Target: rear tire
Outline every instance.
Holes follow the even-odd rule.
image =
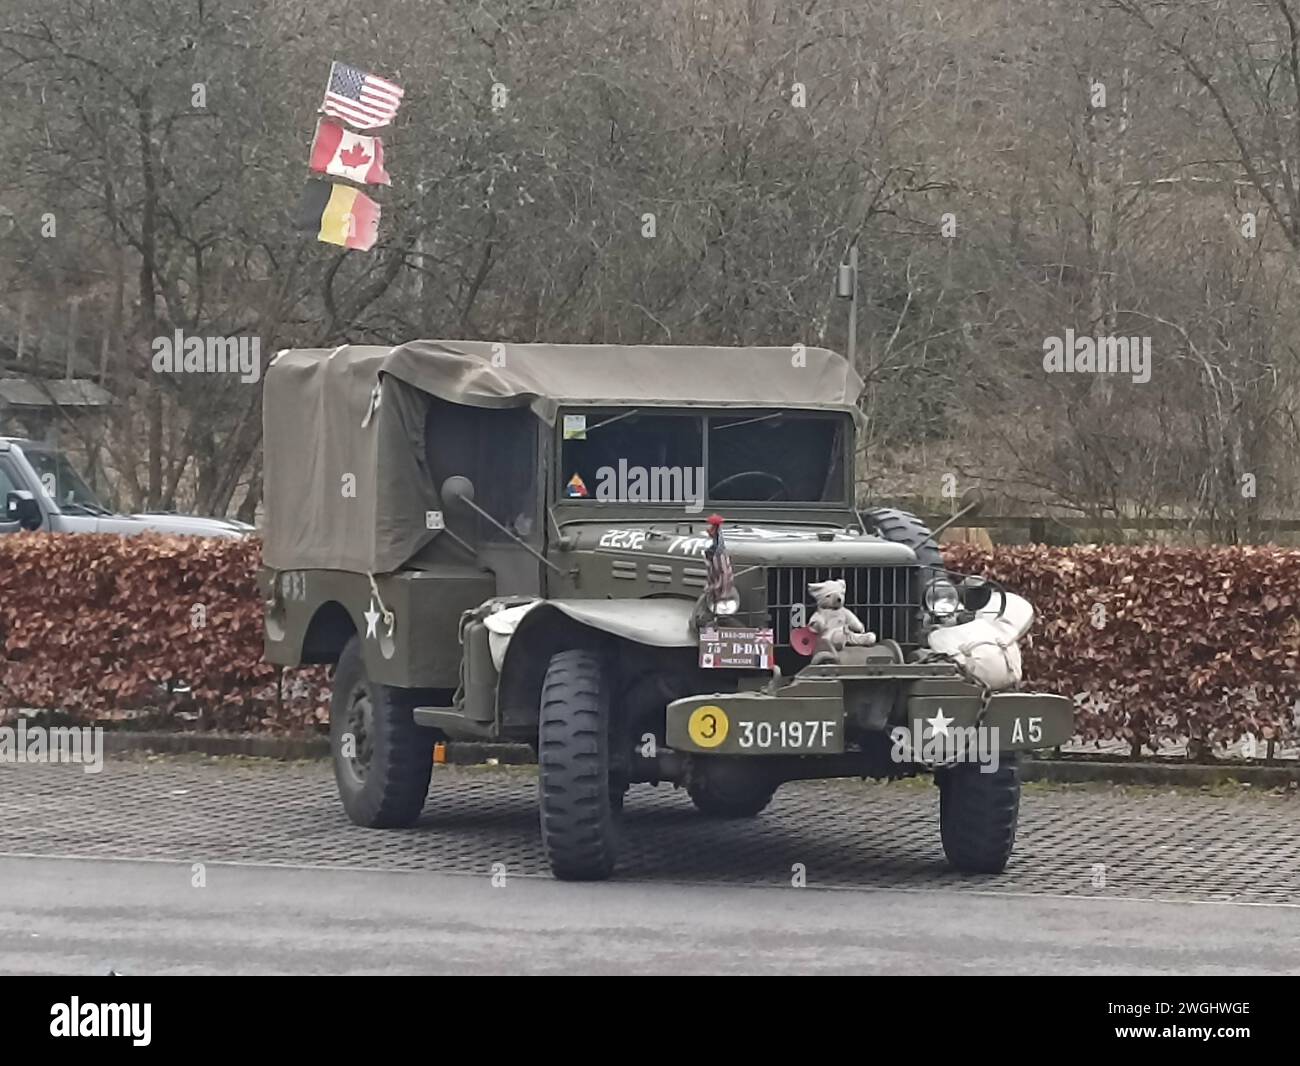
[[[539,720],[539,795],[542,844],[555,878],[562,880],[604,880],[612,874],[616,859],[619,815],[622,808],[622,788],[611,784],[611,736],[609,684],[602,658],[590,650],[573,649],[552,656],[542,685]]]
[[[981,773],[978,764],[963,764],[941,771],[939,777],[941,838],[945,854],[953,867],[962,873],[995,874],[1003,872],[1012,853],[1017,829],[1020,794],[1018,767],[1013,756],[1004,754],[998,769],[995,773]]]
[[[330,732],[335,776],[340,799],[351,822],[374,829],[411,826],[420,816],[429,789],[435,731],[415,724],[412,712],[418,701],[413,691],[371,682],[366,675],[359,637],[353,635],[345,645],[336,666],[331,703]]]

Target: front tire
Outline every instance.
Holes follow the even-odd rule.
[[[542,686],[539,719],[539,791],[542,846],[555,877],[561,880],[604,880],[612,874],[616,859],[619,814],[622,808],[622,787],[611,779],[610,685],[603,659],[593,651],[577,649],[560,652],[551,658]]]
[[[944,852],[953,867],[962,873],[995,874],[1003,872],[1013,849],[1017,829],[1020,798],[1018,767],[1013,756],[1004,754],[998,769],[995,773],[981,773],[978,764],[963,764],[941,771],[938,780],[940,791],[940,828]]]
[[[331,746],[338,793],[349,819],[356,824],[374,828],[410,827],[419,817],[427,796],[431,774],[435,731],[415,724],[412,711],[418,700],[411,691],[371,682],[366,675],[359,637],[353,635],[345,645],[337,663],[333,683],[330,720]]]

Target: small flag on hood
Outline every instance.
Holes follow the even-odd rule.
[[[391,180],[384,167],[384,150],[381,138],[354,133],[344,128],[342,124],[330,119],[322,119],[318,123],[311,150],[310,167],[314,172],[344,178],[363,184],[391,185]]]
[[[566,486],[566,496],[570,498],[584,498],[589,497],[589,493],[584,481],[579,474],[575,473],[568,482]]]
[[[372,248],[377,238],[381,210],[379,205],[357,189],[346,186],[317,181],[309,181],[301,199],[295,221],[297,229],[316,229],[318,240],[365,252]]]

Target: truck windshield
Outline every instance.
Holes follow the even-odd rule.
[[[709,416],[640,409],[591,409],[562,416],[561,497],[602,501],[701,504],[705,502],[844,502],[846,497],[845,450],[847,416],[814,412],[744,411]]]
[[[772,413],[708,418],[708,499],[722,501],[787,500],[797,502],[845,502],[844,454],[845,417],[797,413]]]
[[[61,452],[24,448],[24,455],[38,475],[43,490],[60,508],[105,513],[105,509],[65,456]]]

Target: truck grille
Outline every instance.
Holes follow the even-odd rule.
[[[766,601],[768,619],[778,646],[789,646],[795,605],[802,604],[805,626],[817,608],[808,590],[808,584],[833,579],[843,579],[846,584],[845,604],[879,640],[892,639],[903,645],[914,645],[918,638],[920,583],[917,568],[908,566],[850,567],[768,567]]]

